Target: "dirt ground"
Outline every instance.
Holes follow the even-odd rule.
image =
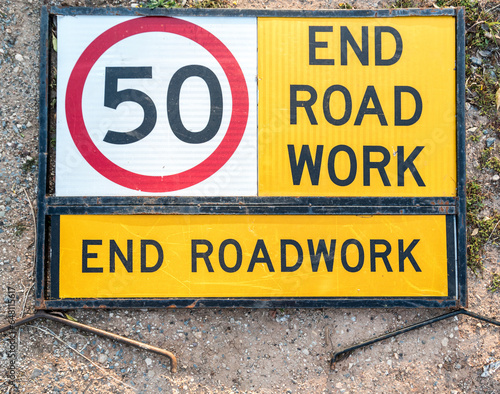
[[[119,393],[137,392],[198,393],[234,392],[261,393],[403,393],[412,392],[465,393],[500,393],[500,328],[465,316],[455,317],[356,351],[330,369],[330,358],[335,351],[440,314],[443,310],[427,309],[223,309],[170,310],[75,310],[67,312],[78,321],[172,351],[179,359],[179,372],[172,373],[167,358],[79,331],[57,323],[41,320],[27,324],[11,335],[3,335],[0,344],[0,392]],[[38,143],[39,31],[41,0],[1,0],[0,5],[0,270],[2,302],[0,324],[8,324],[8,297],[15,291],[15,319],[34,313],[34,254]],[[467,103],[466,123],[468,133],[467,150],[468,177],[476,179],[486,193],[485,207],[480,215],[487,216],[500,207],[498,175],[495,171],[480,167],[480,157],[485,144],[499,144],[499,129],[482,132],[488,120],[477,106]],[[500,248],[488,241],[482,257],[484,271],[477,275],[468,270],[469,310],[499,320],[500,291],[490,292],[493,274],[500,271]],[[339,9],[338,0],[238,0],[238,8],[301,9]],[[69,0],[50,4],[93,6],[130,6],[131,1]],[[388,8],[390,1],[355,0],[349,3],[358,9]],[[9,382],[9,346],[16,344],[14,376],[15,386]],[[492,49],[498,63],[500,53],[498,46]]]

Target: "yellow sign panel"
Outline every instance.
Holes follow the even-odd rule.
[[[455,18],[450,16],[435,17],[369,18],[258,18],[259,116],[259,196],[447,197],[456,196],[456,131]]]
[[[60,216],[59,263],[59,298],[125,298],[148,297],[160,298],[237,297],[427,297],[448,295],[448,270],[446,242],[446,219],[444,215],[378,216],[232,215],[68,215]]]

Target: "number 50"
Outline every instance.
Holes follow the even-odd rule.
[[[188,65],[175,72],[171,79],[168,87],[166,101],[168,120],[173,133],[183,142],[194,144],[204,143],[211,140],[218,132],[222,121],[223,105],[222,90],[217,76],[208,68],[200,65]],[[134,102],[140,105],[144,112],[144,118],[141,125],[132,131],[124,132],[108,130],[103,141],[113,144],[128,144],[136,142],[148,136],[156,125],[157,117],[156,107],[152,99],[144,92],[134,89],[126,89],[118,91],[118,79],[152,79],[152,67],[106,67],[105,78],[104,107],[115,109],[123,102]],[[179,104],[180,91],[184,82],[191,77],[198,77],[204,80],[208,87],[210,98],[210,114],[208,122],[203,130],[195,132],[186,129],[181,119]]]

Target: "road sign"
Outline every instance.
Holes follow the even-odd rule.
[[[45,7],[41,36],[49,38],[49,19],[57,19],[57,131],[55,152],[49,150],[48,89],[49,74],[47,41],[42,41],[42,60],[40,184],[36,300],[40,308],[98,307],[303,306],[401,306],[454,307],[466,305],[464,82],[465,56],[463,9],[289,12],[240,10],[116,10]],[[45,182],[55,168],[54,182]]]
[[[455,18],[443,17],[353,19],[349,18],[264,18],[258,22],[259,44],[259,194],[278,196],[456,196],[456,110],[455,91],[456,77]]]
[[[256,18],[224,18],[210,17],[190,19],[157,17],[145,18],[89,16],[59,16],[58,21],[58,110],[56,172],[56,194],[61,196],[78,195],[133,195],[149,193],[183,195],[256,195],[256,56]]]
[[[340,216],[216,215],[149,215],[145,216],[87,215],[65,215],[60,217],[57,231],[53,233],[59,255],[54,257],[54,273],[52,277],[54,289],[62,298],[140,298],[263,297],[403,297],[446,297],[456,287],[448,273],[454,269],[454,253],[446,238],[453,239],[453,226],[444,215],[389,216],[385,215],[366,217],[347,215]]]

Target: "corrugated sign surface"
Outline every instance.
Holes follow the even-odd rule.
[[[60,216],[60,296],[73,298],[146,297],[309,297],[446,296],[448,292],[448,273],[447,230],[444,216],[302,216],[224,215],[108,216],[93,215],[89,216]]]
[[[58,17],[58,101],[56,194],[60,196],[91,195],[129,195],[166,194],[198,196],[217,195],[257,195],[256,76],[256,18],[193,18],[161,18],[139,18],[104,16]]]
[[[455,20],[451,17],[361,19],[339,18],[334,20],[322,18],[259,18],[259,194],[277,196],[456,196],[455,39]]]

